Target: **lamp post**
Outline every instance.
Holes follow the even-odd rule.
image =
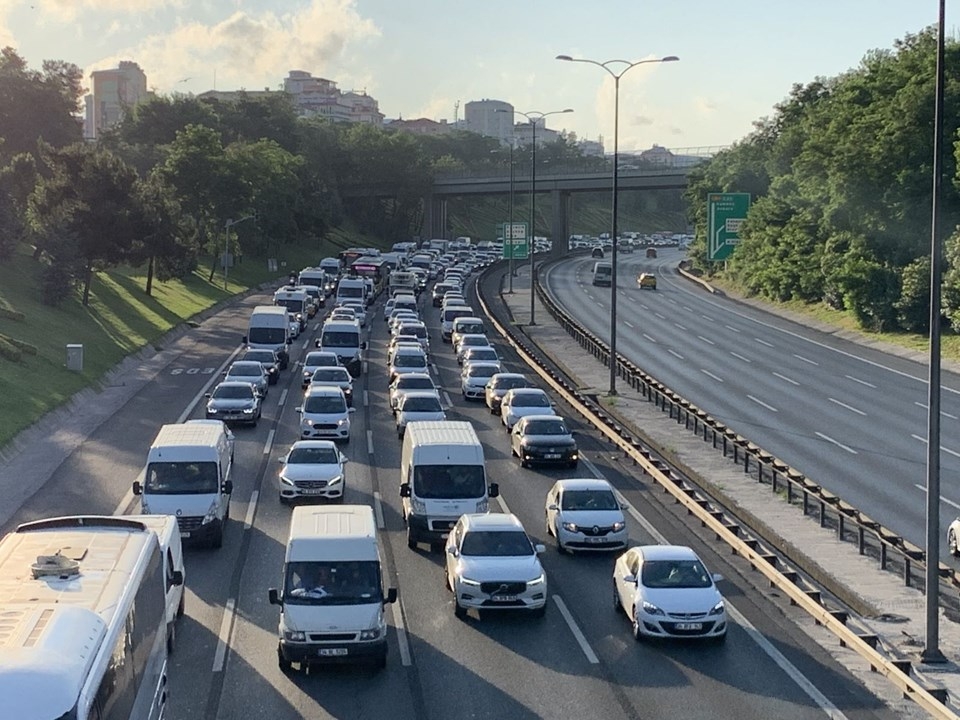
[[[224,253],[223,257],[224,275],[224,290],[227,291],[228,279],[228,269],[229,265],[228,260],[228,251],[229,231],[231,227],[248,220],[254,219],[255,215],[249,215],[235,221],[231,219],[226,219],[224,230]]]
[[[534,276],[535,267],[534,258],[535,220],[536,166],[536,133],[537,121],[542,121],[548,116],[574,112],[570,107],[566,109],[546,112],[534,111],[525,112],[514,110],[496,109],[495,112],[510,112],[521,115],[527,119],[531,127],[532,162],[531,177],[531,202],[530,225],[527,241],[530,273],[530,316],[529,325],[535,325],[535,299]],[[511,245],[511,257],[513,251]]]
[[[616,341],[618,264],[617,260],[618,210],[618,126],[619,104],[619,86],[620,78],[633,67],[644,64],[679,61],[677,56],[647,59],[634,62],[614,59],[602,62],[590,59],[574,58],[568,55],[557,55],[556,60],[586,63],[600,67],[613,77],[615,86],[613,175],[612,180],[612,223],[611,240],[612,244],[611,261],[612,268],[611,275],[610,353],[610,366],[609,395],[616,395],[617,359]],[[612,70],[611,65],[624,66],[618,73]]]
[[[508,228],[504,234],[504,247],[508,248],[509,283],[507,293],[512,295],[513,291],[514,263],[512,236],[514,221],[514,181],[515,177],[514,168],[514,160],[515,138],[511,135],[509,146],[509,169],[510,173],[509,188],[509,221]],[[499,150],[494,150],[493,154]]]

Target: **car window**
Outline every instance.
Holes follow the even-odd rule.
[[[567,490],[562,497],[561,509],[574,511],[583,510],[618,510],[619,506],[613,493],[608,490]]]
[[[408,397],[405,398],[402,407],[403,411],[408,412],[440,412],[442,408],[437,397]]]
[[[346,413],[346,408],[345,403],[342,397],[330,396],[314,396],[306,398],[304,405],[304,411],[308,413],[328,414],[337,413]]]
[[[641,571],[641,582],[645,587],[654,588],[704,588],[712,586],[712,579],[702,564],[699,560],[655,560],[644,562]]]
[[[569,434],[562,420],[534,420],[527,422],[524,426],[525,433],[533,435],[565,435]]]
[[[218,399],[249,399],[253,397],[253,392],[252,387],[236,385],[223,386],[221,385],[214,390],[212,397]]]
[[[488,556],[492,557],[525,556],[533,554],[533,548],[529,540],[524,532],[504,530],[490,531],[473,531],[466,534],[461,545],[461,554],[467,556]]]
[[[548,398],[544,395],[540,394],[521,394],[516,396],[515,396],[511,404],[518,407],[549,407],[550,405]]]
[[[339,459],[337,451],[333,448],[321,447],[295,447],[290,452],[287,458],[287,463],[302,464],[337,464]]]

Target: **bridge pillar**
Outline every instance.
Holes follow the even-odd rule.
[[[553,210],[551,233],[552,249],[550,256],[552,260],[567,255],[569,239],[571,192],[562,190],[551,190]]]
[[[420,235],[426,240],[446,238],[447,234],[447,202],[445,198],[430,194],[425,196],[423,200],[424,206],[424,215],[423,228]]]

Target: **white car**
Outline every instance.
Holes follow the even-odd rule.
[[[960,516],[949,525],[947,533],[948,550],[952,556],[960,556],[960,548],[958,548],[958,542],[960,542]]]
[[[302,388],[305,389],[309,386],[314,373],[319,367],[337,367],[341,366],[339,359],[335,352],[327,351],[310,351],[305,357],[303,361],[302,384]]]
[[[596,551],[621,550],[627,548],[628,534],[623,511],[610,483],[606,480],[589,478],[585,479],[567,479],[557,481],[546,496],[545,511],[546,533],[556,538],[557,550],[562,553],[571,550]]]
[[[555,414],[552,403],[544,391],[538,388],[515,388],[510,390],[503,396],[500,406],[500,414],[502,422],[508,432],[512,431],[514,424],[522,417],[526,415],[536,415]]]
[[[452,346],[456,355],[458,364],[462,364],[462,357],[467,348],[474,347],[491,347],[490,342],[486,335],[482,334],[465,334],[460,336],[457,342]]]
[[[286,504],[301,498],[321,498],[342,501],[345,482],[345,466],[347,458],[339,452],[334,442],[325,440],[302,440],[294,443],[289,452],[279,460],[282,466],[278,477],[280,502]]]
[[[443,409],[436,391],[426,390],[422,391],[410,390],[404,393],[399,402],[396,413],[396,421],[398,437],[403,438],[408,422],[425,421],[439,421],[446,420],[446,414]]]
[[[509,390],[520,387],[530,387],[531,383],[525,376],[519,373],[506,373],[502,372],[492,377],[485,388],[485,401],[492,414],[499,414],[500,410],[500,404],[503,397]]]
[[[463,398],[468,400],[484,398],[486,385],[494,375],[502,371],[499,362],[491,362],[480,361],[464,364],[461,373],[461,390]]]
[[[397,376],[388,388],[388,400],[390,405],[391,411],[395,413],[405,393],[411,391],[430,391],[439,398],[439,392],[433,380],[429,374],[425,373],[408,373]]]
[[[301,439],[330,439],[346,443],[350,440],[350,415],[356,409],[348,406],[343,391],[338,387],[320,385],[306,389],[302,405],[295,409],[300,415],[300,429]]]
[[[613,602],[616,610],[625,612],[631,621],[634,638],[639,641],[648,638],[702,638],[721,643],[726,639],[727,619],[724,600],[715,583],[723,578],[718,575],[710,575],[692,548],[681,546],[653,545],[633,547],[617,558],[613,573]]]
[[[457,617],[464,618],[471,607],[480,610],[518,610],[531,612],[536,618],[545,615],[547,598],[547,577],[537,555],[545,550],[543,545],[533,545],[516,516],[506,513],[462,514],[447,538],[445,557],[445,582],[454,595],[454,612]]]
[[[414,372],[424,373],[428,371],[428,364],[427,357],[418,342],[415,347],[408,347],[404,345],[399,345],[393,352],[388,369],[388,374],[391,382],[398,375]]]
[[[488,362],[500,363],[500,359],[496,349],[491,346],[478,346],[466,348],[462,355],[462,364],[481,361]]]
[[[310,387],[328,386],[339,387],[343,392],[348,406],[352,406],[353,402],[353,377],[345,367],[339,366],[335,367],[325,367],[317,368],[311,378],[310,383]]]
[[[292,338],[298,338],[301,332],[301,324],[295,313],[288,313],[288,319],[289,333]]]
[[[365,326],[367,318],[367,313],[362,301],[346,301],[340,306],[354,310],[355,315],[357,320],[361,326]]]

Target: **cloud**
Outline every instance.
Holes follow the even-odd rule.
[[[693,102],[694,108],[699,114],[712,114],[717,110],[719,106],[717,102],[710,98],[704,97],[696,97]]]
[[[441,119],[445,119],[452,124],[453,120],[454,107],[456,100],[445,97],[432,97],[423,105],[410,114],[405,116],[406,119],[417,119],[422,117],[439,122]],[[462,105],[459,110],[460,118],[462,119],[464,111]]]
[[[137,14],[165,7],[180,7],[184,5],[185,0],[32,0],[31,4],[37,8],[43,16],[62,22],[72,21],[90,12]]]
[[[16,47],[16,44],[12,30],[8,27],[7,22],[6,13],[12,8],[1,5],[0,3],[0,48],[9,46]]]
[[[629,119],[627,124],[634,126],[650,126],[654,124],[654,119],[648,116],[642,115],[636,115]]]

